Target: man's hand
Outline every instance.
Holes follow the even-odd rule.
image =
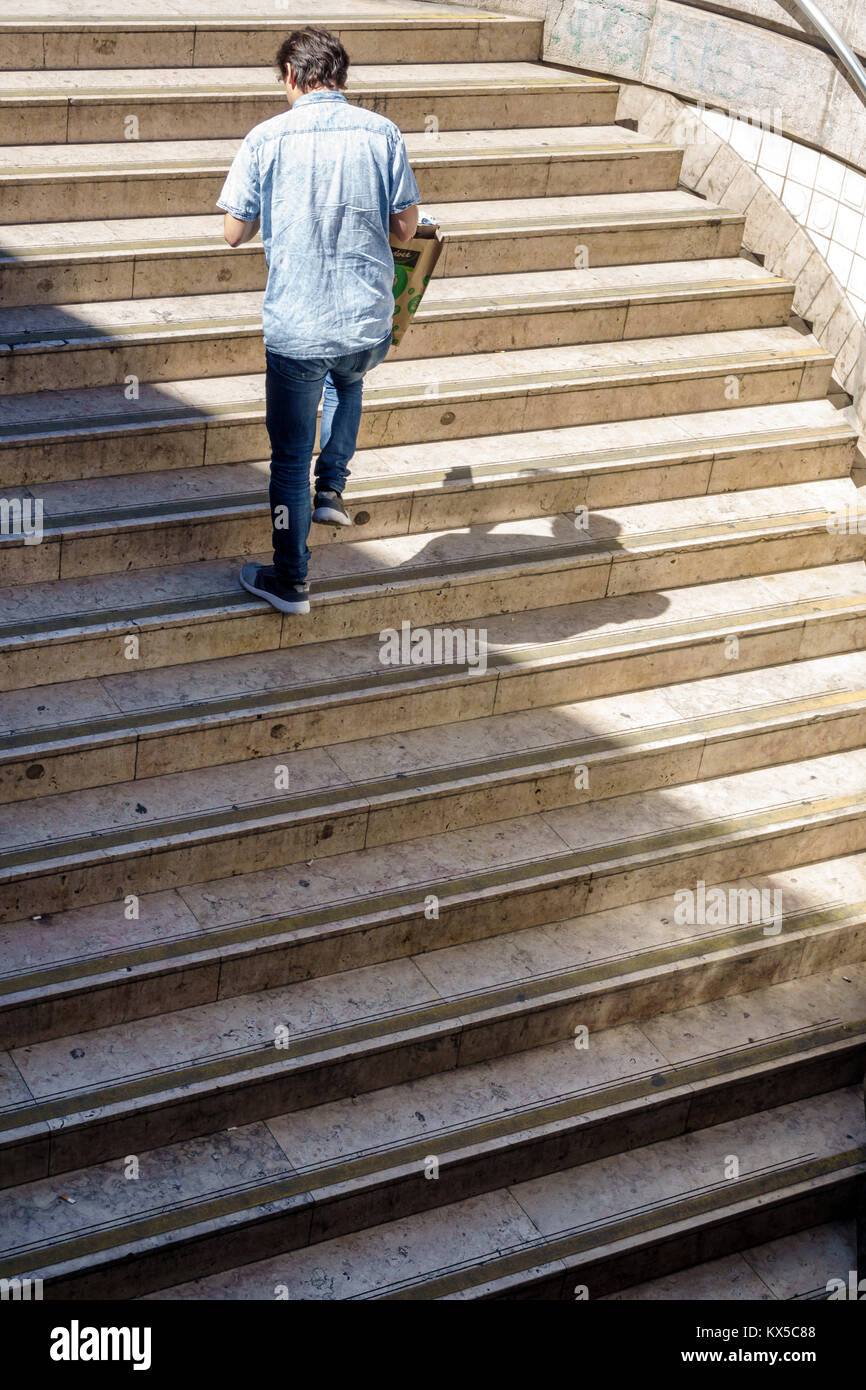
[[[395,236],[398,241],[407,242],[415,235],[419,220],[419,205],[416,204],[399,213],[390,214],[389,225],[391,234]]]
[[[224,213],[224,238],[231,248],[238,247],[251,240],[259,230],[260,217],[251,222],[243,221],[228,213]]]

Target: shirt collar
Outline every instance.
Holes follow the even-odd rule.
[[[343,92],[332,89],[318,89],[300,95],[293,104],[292,110],[305,103],[324,100],[335,100],[346,101],[347,99]]]

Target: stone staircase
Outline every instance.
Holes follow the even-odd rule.
[[[0,26],[0,484],[8,504],[43,503],[42,543],[9,526],[0,540],[0,799],[2,1277],[42,1277],[47,1297],[390,1298],[678,1297],[765,1268],[747,1248],[803,1240],[811,1251],[802,1297],[840,1277],[866,1168],[862,1081],[866,1056],[866,575],[853,469],[858,439],[831,375],[832,359],[791,314],[792,288],[741,252],[744,219],[677,187],[681,153],[616,124],[617,84],[541,65],[539,22],[436,4],[348,0],[314,19],[339,31],[354,60],[349,93],[403,127],[426,207],[446,237],[439,269],[403,346],[372,374],[350,490],[353,531],[314,534],[312,615],[284,618],[238,588],[238,563],[268,547],[259,301],[266,271],[258,243],[229,252],[212,208],[239,137],[283,106],[267,65],[282,33],[306,17],[250,0],[184,6],[130,1],[83,21],[69,4],[15,0]],[[380,633],[447,626],[487,638],[485,661],[382,663]],[[706,885],[716,913],[679,910]]]

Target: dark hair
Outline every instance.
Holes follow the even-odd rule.
[[[287,78],[290,65],[294,74],[296,82],[302,93],[318,85],[337,90],[345,88],[350,59],[345,49],[336,36],[325,30],[309,26],[290,33],[280,46],[275,57],[275,63],[283,81]]]

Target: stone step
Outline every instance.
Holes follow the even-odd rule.
[[[577,261],[591,267],[738,256],[741,248],[745,215],[717,207],[682,188],[668,191],[426,204],[424,211],[440,225],[443,244],[436,276],[572,269]],[[222,237],[222,216],[204,215],[4,226],[0,258],[0,297],[5,306],[87,302],[209,292],[260,290],[266,285],[266,268],[260,239],[230,250]]]
[[[32,14],[25,18],[0,20],[0,69],[27,71],[69,69],[190,67],[233,67],[240,64],[269,66],[279,44],[292,27],[312,23],[336,33],[348,50],[353,63],[472,63],[539,58],[543,23],[534,19],[425,3],[424,10],[402,7],[398,16],[390,6],[374,3],[353,5],[351,12],[343,5],[331,12],[297,7],[282,16],[238,13],[237,6],[227,6],[219,17],[211,0],[207,15],[193,16],[169,12],[155,18],[153,3],[142,6],[136,15],[124,4],[116,15],[97,18]]]
[[[48,1298],[130,1297],[320,1242],[564,1170],[579,1184],[576,1167],[687,1135],[700,1144],[706,1129],[784,1103],[766,1117],[769,1127],[785,1125],[785,1113],[809,1095],[854,1084],[866,1058],[866,967],[834,965],[830,972],[767,986],[724,1002],[695,1005],[642,1023],[594,1028],[587,1048],[576,1054],[573,1040],[565,1040],[397,1085],[140,1154],[138,1181],[123,1181],[116,1162],[33,1181],[0,1196],[4,1233],[0,1278],[41,1278]],[[749,1288],[759,1282],[748,1264]]]
[[[349,97],[403,126],[425,209],[441,226],[445,249],[411,334],[369,380],[346,532],[316,528],[310,617],[285,618],[239,589],[239,563],[269,549],[261,339],[262,245],[227,249],[214,203],[243,132],[286,106],[271,55],[298,17],[258,0],[106,0],[71,18],[66,0],[8,0],[0,42],[0,447],[3,614],[0,623],[0,1188],[0,1278],[44,1277],[51,1297],[601,1298],[854,1212],[866,1186],[862,1077],[866,1060],[866,522],[854,480],[857,422],[832,378],[833,358],[790,313],[793,287],[740,253],[745,219],[677,187],[683,150],[617,123],[618,82],[543,63],[541,21],[407,0],[340,0],[335,22],[352,53]]]
[[[383,362],[369,374],[359,440],[360,449],[467,439],[482,435],[824,399],[831,385],[834,360],[812,337],[790,326],[595,344]],[[137,382],[85,389],[0,396],[0,452],[5,486],[255,460],[270,454],[264,419],[264,377],[235,375],[153,385]]]
[[[799,666],[725,678],[711,713],[684,717],[684,711],[713,695],[691,685],[626,697],[548,707],[448,724],[446,712],[435,727],[360,738],[326,749],[279,749],[252,759],[106,783],[71,797],[53,795],[20,800],[0,813],[4,847],[0,855],[0,906],[6,918],[111,900],[118,888],[173,886],[238,871],[244,862],[275,863],[396,843],[426,835],[698,780],[866,745],[866,668],[853,654],[817,671]],[[785,699],[770,693],[788,685]]]
[[[752,1115],[529,1181],[515,1181],[497,1191],[218,1273],[145,1297],[206,1300],[286,1299],[299,1300],[365,1299],[422,1300],[599,1298],[650,1276],[689,1267],[702,1258],[726,1254],[830,1220],[851,1216],[866,1169],[866,1146],[861,1097],[854,1087],[780,1107],[771,1115]],[[738,1180],[726,1178],[726,1161],[733,1153],[741,1162]]]
[[[359,451],[354,457],[346,500],[353,528],[312,527],[311,547],[526,518],[585,507],[590,509],[744,489],[757,476],[767,485],[848,477],[854,462],[858,434],[848,415],[825,400],[520,433]],[[251,554],[270,542],[267,461],[95,478],[4,491],[10,514],[0,548],[7,583],[47,580]],[[40,504],[41,541],[32,540]]]
[[[403,342],[390,353],[390,361],[620,341],[785,326],[790,316],[795,286],[743,258],[714,261],[672,262],[658,265],[496,275],[433,280]],[[251,291],[97,303],[85,306],[41,306],[7,310],[0,333],[0,395],[113,385],[134,377],[149,383],[264,371],[261,292]]]
[[[671,190],[676,187],[683,156],[681,148],[646,139],[623,127],[613,125],[572,129],[568,127],[451,131],[432,139],[423,133],[407,133],[406,145],[424,202],[446,202],[497,198],[505,187],[513,199]],[[230,163],[241,141],[235,139],[129,142],[68,145],[25,145],[0,147],[0,194],[7,224],[212,213]]]
[[[243,137],[250,128],[287,111],[285,92],[271,66],[172,67],[127,71],[110,69],[0,72],[0,145],[78,144],[136,139],[154,141]],[[351,102],[385,116],[406,132],[427,132],[432,140],[438,131],[556,126],[614,125],[620,86],[616,82],[580,75],[536,62],[351,64],[346,93]]]
[[[4,622],[0,626],[0,689],[7,690],[129,671],[131,661],[140,670],[221,656],[376,634],[382,651],[383,633],[410,627],[463,623],[497,613],[516,612],[732,578],[774,574],[800,565],[817,567],[862,559],[865,520],[850,478],[817,482],[516,521],[319,547],[310,588],[314,616],[283,615],[239,585],[237,562],[215,561],[10,587],[5,592]]]
[[[857,1284],[856,1219],[852,1216],[816,1226],[745,1249],[738,1253],[707,1261],[662,1278],[652,1279],[605,1297],[611,1301],[797,1301],[819,1301],[834,1297],[851,1298],[851,1271]]]
[[[400,846],[406,869],[417,881],[411,900],[417,944],[399,959],[347,969],[340,943],[330,936],[335,974],[186,1006],[175,990],[156,1016],[122,1021],[10,1049],[0,1139],[5,1182],[9,1184],[368,1091],[573,1036],[578,1023],[589,1028],[654,1016],[676,999],[680,1007],[797,975],[810,946],[826,963],[804,974],[862,954],[866,904],[836,899],[804,919],[804,937],[783,920],[798,904],[769,890],[767,874],[802,863],[865,850],[866,754],[844,753],[690,785],[538,814],[500,825],[499,836],[509,842],[511,864],[462,877],[463,907],[452,904],[449,884],[429,856],[459,832]],[[727,882],[731,870],[768,895],[770,912],[733,909],[737,921],[718,930],[696,906],[686,950],[659,951],[660,942],[682,944],[670,922],[684,893],[700,902],[701,883]],[[514,892],[537,911],[558,901],[561,909],[535,919],[541,925],[568,917],[572,951],[512,974],[500,933],[515,922],[522,931],[534,919],[514,909]],[[643,942],[628,960],[610,959],[611,920],[602,936],[607,967],[586,966],[582,913],[615,908]],[[439,974],[435,954],[460,931],[454,915],[475,920],[474,934],[489,933],[478,917],[496,921],[493,947],[465,940],[451,947]],[[332,917],[371,910],[355,879]],[[660,926],[657,908],[622,912],[624,905],[643,902],[652,893],[669,890]],[[314,874],[301,862],[282,877],[314,885]],[[332,856],[326,867],[332,886],[347,865]],[[467,865],[466,832],[453,850]],[[271,873],[271,910],[283,883]]]
[[[858,650],[866,633],[866,571],[859,563],[659,591],[649,599],[624,596],[550,609],[485,618],[486,650],[444,651],[437,666],[434,650],[395,665],[382,665],[379,641],[349,639],[211,660],[11,692],[0,697],[0,802],[15,801],[303,749],[343,743],[369,732],[398,733],[448,720],[464,720],[617,694],[772,666],[777,674],[781,663],[807,663]]]
[[[273,871],[242,872],[232,877],[16,922],[1,935],[8,965],[3,981],[2,1044],[12,1047],[278,987],[459,945],[453,961],[484,986],[526,976],[526,956],[505,937],[577,914],[587,935],[586,913],[602,913],[590,957],[608,961],[610,943],[634,917],[631,907],[647,895],[669,895],[651,918],[662,925],[648,945],[676,944],[670,930],[676,892],[747,870],[753,877],[739,885],[762,890],[758,911],[736,912],[730,924],[760,927],[754,938],[765,946],[772,936],[763,929],[775,908],[792,915],[808,913],[812,936],[830,936],[831,954],[814,955],[815,941],[804,957],[811,971],[863,953],[863,856],[852,853],[860,833],[857,797],[798,805],[751,806],[741,798],[757,785],[759,802],[764,801],[767,776],[714,782],[732,813],[727,820],[689,811],[660,792],[622,799],[627,825],[640,831],[619,854],[614,824],[577,860],[540,815],[419,838],[406,856],[402,845],[350,852]],[[649,834],[639,814],[666,812],[668,802],[674,813],[672,834]],[[845,860],[826,861],[832,836],[845,836]],[[729,922],[724,912],[713,917],[713,927]],[[576,964],[592,964],[584,952]]]
[[[77,898],[104,896],[105,905],[64,911],[59,892],[50,918],[13,922],[3,937],[7,967],[0,991],[0,1046],[16,1045],[178,1006],[178,999],[203,1003],[218,985],[224,997],[261,982],[261,955],[268,954],[267,984],[297,978],[299,949],[290,932],[276,950],[274,921],[247,922],[241,936],[193,919],[185,906],[148,898],[189,872],[220,875],[226,835],[245,837],[251,855],[268,813],[267,834],[282,820],[285,830],[284,858],[308,852],[296,843],[317,803],[339,834],[327,849],[354,863],[359,851],[341,848],[340,798],[367,813],[362,852],[383,867],[389,862],[388,846],[498,823],[501,819],[709,778],[858,747],[865,741],[866,669],[861,657],[848,656],[670,686],[663,691],[561,706],[343,743],[332,750],[330,787],[290,799],[265,796],[273,785],[274,759],[227,768],[221,780],[214,776],[154,778],[75,802],[50,797],[24,808],[21,825],[10,830],[10,858],[28,856],[35,889],[16,909],[30,913],[52,884],[39,868],[68,857],[75,883],[91,883]],[[143,951],[121,905],[108,901],[135,886],[141,919],[155,935]],[[261,896],[254,877],[231,884],[230,899],[249,916],[251,909],[239,895],[246,885],[253,903]],[[309,759],[291,755],[290,786],[309,774]],[[305,945],[300,970],[315,974],[323,957]],[[145,844],[159,862],[152,866],[128,863]],[[291,915],[275,935],[288,931]],[[128,939],[116,939],[120,924]],[[139,821],[149,838],[137,835]]]

